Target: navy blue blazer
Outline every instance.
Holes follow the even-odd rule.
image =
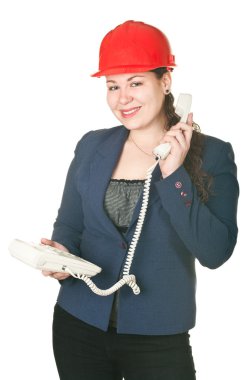
[[[140,295],[134,295],[128,285],[121,288],[119,298],[117,328],[118,333],[156,335],[173,334],[187,331],[195,325],[195,316],[196,312],[195,295],[196,278],[195,273],[195,258],[203,265],[213,269],[223,264],[232,254],[237,238],[236,212],[239,189],[236,177],[236,169],[231,145],[213,137],[206,136],[205,141],[203,164],[204,169],[213,176],[213,194],[205,205],[200,201],[196,189],[183,165],[167,178],[163,179],[158,165],[153,173],[148,210],[130,273],[134,274],[141,289]],[[108,288],[117,282],[126,257],[127,249],[133,235],[141,204],[141,198],[137,203],[131,222],[125,236],[120,233],[104,211],[104,196],[113,171],[129,132],[124,126],[88,132],[79,142],[67,176],[62,201],[54,227],[52,239],[66,246],[71,252],[96,264],[102,268],[102,272],[93,278],[97,286],[103,289]],[[82,281],[71,277],[61,282],[58,298],[59,305],[71,314],[87,323],[107,331],[114,295],[103,297],[94,294]]]

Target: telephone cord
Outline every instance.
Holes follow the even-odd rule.
[[[118,290],[126,284],[130,287],[135,295],[137,295],[140,293],[140,289],[136,282],[136,278],[134,274],[130,274],[130,271],[134,257],[137,244],[139,240],[143,226],[147,210],[149,197],[152,174],[160,159],[160,157],[158,157],[154,165],[150,167],[147,171],[147,176],[144,185],[143,194],[143,198],[139,215],[136,227],[129,247],[125,262],[123,269],[123,277],[116,283],[111,287],[107,289],[101,289],[96,286],[92,280],[88,276],[80,274],[76,274],[72,272],[69,268],[65,268],[65,271],[72,275],[73,277],[81,280],[85,282],[94,293],[100,296],[107,296],[112,294]]]

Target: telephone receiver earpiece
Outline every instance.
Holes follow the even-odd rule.
[[[182,118],[179,120],[182,122],[186,122],[191,108],[192,100],[192,96],[191,94],[181,93],[178,98],[177,105],[176,103],[175,113]],[[170,143],[163,143],[165,144],[161,144],[154,148],[153,152],[157,159],[160,159],[165,160],[170,152],[171,148],[171,147]]]

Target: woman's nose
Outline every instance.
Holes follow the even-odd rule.
[[[121,89],[120,94],[119,100],[120,104],[125,105],[131,102],[132,102],[133,98],[131,94],[130,94],[128,90],[125,90]]]

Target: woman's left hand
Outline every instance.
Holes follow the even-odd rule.
[[[70,276],[70,274],[66,273],[50,271],[42,270],[42,274],[47,277],[49,276],[57,280],[64,280]],[[41,242],[44,245],[48,245],[50,246],[66,252],[69,252],[67,248],[64,246],[54,241],[44,238],[43,239],[42,237]]]
[[[193,131],[192,125],[193,121],[193,115],[191,112],[188,116],[187,123],[179,122],[168,131],[163,138],[160,144],[167,143],[167,142],[171,144],[171,148],[170,152],[168,156],[165,160],[160,160],[159,163],[163,178],[165,178],[170,175],[182,165],[189,150]]]

